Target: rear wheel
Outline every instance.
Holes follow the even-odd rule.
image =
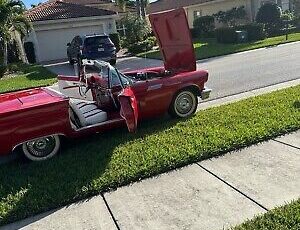
[[[74,65],[74,60],[69,56],[68,55],[68,60],[70,65]]]
[[[169,111],[170,115],[177,118],[185,118],[190,116],[196,112],[197,107],[198,103],[198,99],[194,92],[188,89],[184,89],[180,91],[174,96],[174,97],[170,106]]]
[[[25,156],[29,159],[33,161],[39,161],[46,160],[50,158],[51,158],[57,154],[60,148],[60,139],[58,135],[53,135],[49,136],[40,138],[30,141],[27,142],[22,145],[22,149],[24,153]]]
[[[108,62],[112,65],[115,65],[116,63],[116,59],[112,59]]]

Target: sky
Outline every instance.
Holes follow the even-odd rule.
[[[23,1],[28,9],[29,8],[31,7],[31,4],[37,4],[41,2],[45,2],[47,0],[23,0]],[[150,0],[150,2],[156,1],[154,0]]]

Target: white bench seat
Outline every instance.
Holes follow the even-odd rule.
[[[95,103],[91,101],[82,100],[78,99],[70,98],[69,102],[70,106],[74,112],[77,116],[80,122],[82,127],[97,124],[102,122],[107,121],[107,113],[99,109]]]

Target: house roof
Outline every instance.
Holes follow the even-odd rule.
[[[164,11],[178,8],[185,7],[187,6],[200,4],[212,1],[215,1],[213,0],[157,0],[156,2],[150,3],[148,7],[147,8],[147,13],[149,14]]]
[[[63,2],[74,3],[72,4],[88,5],[99,4],[103,4],[112,3],[112,1],[110,0],[62,0]],[[49,0],[49,2],[55,1],[57,0]]]
[[[40,21],[55,20],[62,19],[79,18],[84,17],[103,16],[112,15],[116,14],[116,12],[108,10],[100,9],[81,5],[59,1],[52,1],[40,5],[29,10],[25,14],[28,19],[33,22],[36,21]]]

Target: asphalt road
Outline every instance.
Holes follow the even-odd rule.
[[[208,70],[210,74],[209,81],[207,85],[213,89],[212,99],[226,96],[248,91],[283,82],[300,78],[300,42],[295,43],[269,48],[262,49],[241,53],[200,61],[197,64],[198,69],[203,68]]]
[[[300,78],[300,42],[288,44],[246,52],[197,61],[197,69],[204,69],[208,70],[210,75],[207,86],[213,89],[211,99],[213,99],[236,94],[271,85]],[[145,59],[133,57],[129,58],[118,59],[117,68],[122,71],[158,66],[162,65],[162,61],[150,59]],[[58,63],[60,64],[46,65],[50,70],[58,74],[72,75],[74,72],[73,67],[65,63]]]

